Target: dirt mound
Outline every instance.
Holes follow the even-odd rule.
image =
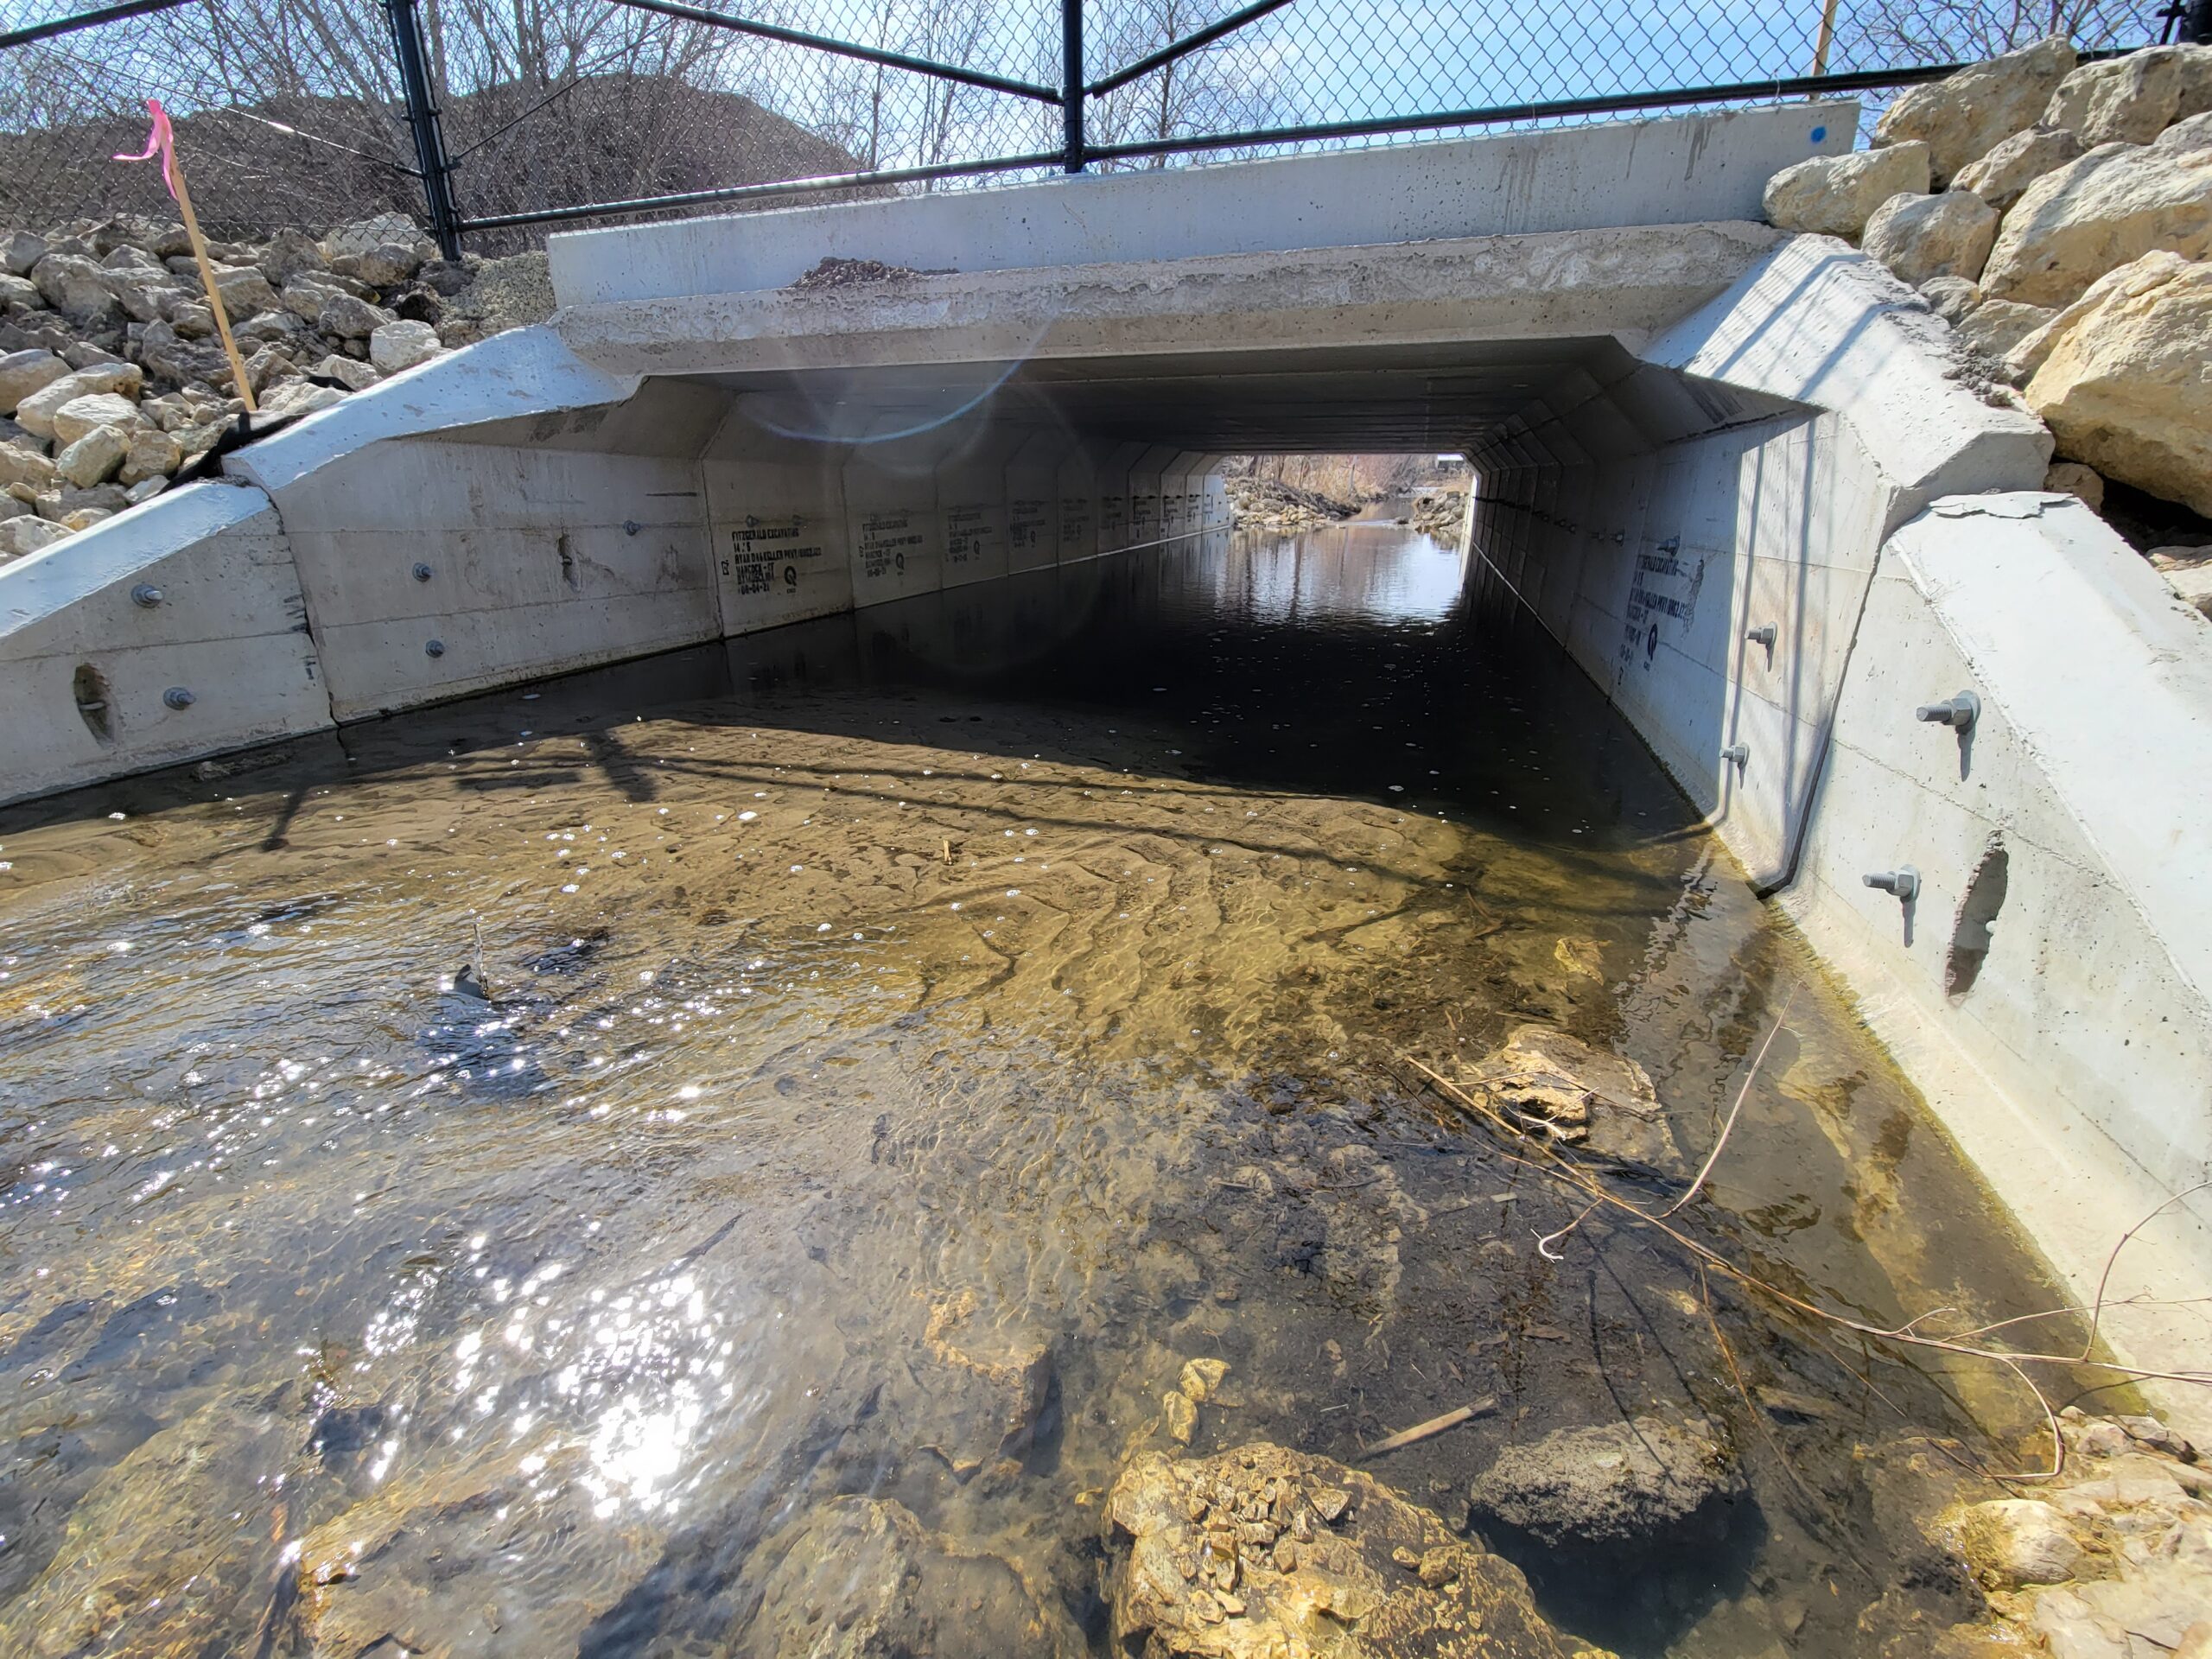
[[[849,172],[860,165],[850,153],[741,95],[693,87],[667,77],[607,74],[586,79],[534,112],[544,90],[515,82],[445,100],[442,115],[460,212],[471,216]],[[283,226],[317,232],[389,211],[421,218],[424,208],[408,130],[398,107],[353,98],[281,95],[248,105],[202,109],[175,118],[177,138],[196,207],[211,237],[260,238]],[[39,226],[122,213],[173,215],[158,169],[118,164],[109,158],[142,148],[148,125],[143,109],[131,106],[42,130],[0,135],[0,225]],[[518,232],[495,248],[476,238],[478,251],[498,251],[533,239]]]

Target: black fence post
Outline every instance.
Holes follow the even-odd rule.
[[[1065,173],[1081,174],[1085,169],[1084,45],[1083,0],[1062,0],[1063,41],[1063,74],[1062,101]]]
[[[461,258],[460,219],[453,202],[450,182],[451,164],[446,151],[436,105],[432,99],[416,0],[384,0],[392,31],[408,120],[413,139],[432,232],[442,257],[448,261]]]

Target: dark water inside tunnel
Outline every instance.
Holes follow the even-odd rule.
[[[1551,1620],[1628,1654],[1864,1653],[1920,1558],[1885,1522],[1867,1453],[1932,1434],[2000,1457],[2031,1421],[2002,1376],[1878,1361],[1817,1325],[1782,1322],[1647,1230],[1598,1216],[1544,1249],[1581,1204],[1438,1087],[1533,1023],[1639,1063],[1664,1106],[1666,1153],[1610,1166],[1638,1200],[1678,1196],[1779,1019],[1724,1156],[1682,1224],[1781,1286],[1883,1322],[1945,1305],[1993,1321],[2059,1301],[1911,1092],[1600,696],[1539,635],[1465,605],[1456,554],[1380,521],[1291,537],[1217,537],[877,609],[420,713],[0,816],[0,1649],[35,1654],[1108,1653],[1104,1492],[1133,1455],[1270,1442],[1350,1462],[1390,1433],[1486,1401],[1472,1419],[1361,1466],[1529,1570]],[[1650,1418],[1709,1431],[1736,1471],[1694,1516],[1598,1549],[1552,1547],[1469,1507],[1471,1482],[1556,1432]],[[875,1569],[825,1517],[858,1495],[926,1541],[921,1613],[887,1633]],[[1171,1399],[1191,1359],[1228,1368],[1191,1410]]]

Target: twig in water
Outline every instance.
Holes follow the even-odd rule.
[[[2050,1400],[2025,1368],[2034,1365],[2090,1366],[2133,1380],[2212,1385],[2212,1372],[2150,1369],[2095,1357],[2092,1351],[2104,1305],[2103,1291],[2120,1249],[2160,1212],[2212,1184],[2201,1183],[2168,1199],[2124,1232],[2108,1260],[2092,1313],[2091,1334],[2078,1353],[2025,1352],[1982,1346],[1956,1338],[1923,1335],[1916,1329],[1918,1319],[1885,1328],[1819,1306],[1764,1280],[1672,1224],[1662,1216],[1643,1209],[1604,1187],[1587,1170],[1544,1142],[1529,1139],[1506,1116],[1408,1054],[1402,1058],[1452,1098],[1535,1150],[1532,1157],[1503,1151],[1505,1158],[1573,1187],[1599,1206],[1609,1207],[1661,1233],[1699,1263],[1785,1310],[1859,1336],[1862,1343],[1880,1342],[1924,1349],[2000,1365],[2017,1377],[2035,1398],[2052,1440],[2051,1467],[2037,1472],[2009,1477],[2019,1480],[2048,1480],[2063,1472],[2066,1448]]]
[[[1699,1192],[1726,1146],[1752,1084],[1763,1067],[1769,1049],[1783,1027],[1796,988],[1794,985],[1768,1034],[1755,1056],[1712,1151],[1685,1192],[1661,1215],[1669,1217],[1687,1205]]]
[[[1360,1460],[1369,1459],[1427,1439],[1496,1408],[1496,1396],[1487,1396],[1397,1433],[1362,1449],[1357,1455]]]

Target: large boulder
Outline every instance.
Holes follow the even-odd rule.
[[[187,339],[170,323],[157,321],[148,325],[137,348],[142,363],[156,375],[181,385],[197,382],[218,386],[227,382],[230,373],[227,358],[219,344],[206,339]]]
[[[1361,1471],[1262,1442],[1208,1459],[1175,1461],[1156,1452],[1141,1455],[1121,1472],[1106,1498],[1111,1632],[1116,1652],[1142,1652],[1150,1659],[1268,1659],[1271,1656],[1326,1654],[1342,1659],[1600,1659],[1599,1651],[1555,1631],[1537,1611],[1520,1570],[1452,1533],[1434,1514],[1414,1506]]]
[[[2067,305],[2106,273],[2156,250],[2167,250],[2193,259],[2212,255],[2212,113],[2177,124],[2149,146],[2114,143],[2100,146],[2034,181],[2005,217],[1982,277],[1986,296],[2045,305]]]
[[[1909,284],[1916,285],[1938,276],[1955,276],[1971,282],[1980,277],[1999,226],[1999,213],[1972,192],[1955,188],[1939,194],[1896,196],[1878,208],[1868,221],[1862,241],[1863,250]]]
[[[2024,389],[2026,403],[2051,428],[2060,455],[2091,464],[2103,474],[2212,517],[2212,264],[2158,251],[2113,272],[2051,324],[2042,361]]]
[[[2000,213],[2007,212],[2036,179],[2081,156],[2087,148],[2075,133],[2064,128],[2037,127],[2015,134],[1960,171],[1951,181],[1953,188],[1972,191]]]
[[[215,267],[215,285],[227,315],[234,318],[245,317],[276,308],[280,302],[276,290],[259,270],[251,266]]]
[[[0,241],[0,267],[10,275],[25,276],[50,251],[50,244],[46,238],[29,232],[18,230],[8,233]]]
[[[380,325],[370,337],[369,362],[379,374],[395,374],[438,356],[443,349],[435,329],[425,322],[398,321]]]
[[[177,435],[151,428],[130,432],[128,447],[117,475],[118,481],[127,487],[136,486],[150,478],[164,478],[176,471],[182,462],[181,446]]]
[[[0,558],[21,557],[36,552],[67,536],[69,532],[62,526],[32,514],[19,514],[0,520]]]
[[[148,323],[167,315],[188,298],[188,293],[164,269],[130,266],[109,270],[106,280],[109,288],[131,321]]]
[[[90,427],[60,450],[54,461],[55,470],[61,480],[76,488],[89,488],[105,482],[117,473],[130,451],[131,439],[119,426],[104,424]]]
[[[322,271],[327,269],[327,261],[314,239],[302,231],[289,227],[278,231],[265,247],[257,265],[269,283],[281,288],[301,273]]]
[[[342,339],[368,339],[378,328],[397,320],[392,314],[343,291],[333,291],[324,297],[316,315],[315,326],[323,334]]]
[[[2078,58],[2073,47],[2063,38],[2053,37],[1900,94],[1878,120],[1874,141],[1878,147],[1918,140],[1929,145],[1931,170],[1936,184],[1946,184],[1964,167],[1986,155],[2002,141],[2035,124]]]
[[[127,433],[148,423],[136,404],[114,392],[92,392],[73,398],[55,410],[53,423],[54,442],[61,448],[71,446],[96,429],[115,429]]]
[[[44,454],[15,445],[0,444],[0,490],[11,490],[20,486],[35,493],[54,486],[56,475],[54,462]]]
[[[1598,1154],[1671,1172],[1681,1165],[1681,1157],[1650,1078],[1637,1061],[1597,1049],[1568,1033],[1536,1023],[1515,1027],[1501,1046],[1476,1064],[1461,1065],[1454,1082],[1464,1095],[1482,1102],[1508,1123]]]
[[[423,264],[423,252],[420,247],[406,244],[387,243],[357,254],[344,257],[346,263],[340,268],[352,276],[380,289],[407,282]]]
[[[13,415],[21,401],[72,372],[67,364],[55,353],[35,348],[10,353],[0,359],[0,414]]]
[[[1020,1313],[987,1304],[971,1289],[963,1288],[931,1300],[923,1335],[923,1349],[932,1363],[920,1369],[932,1414],[925,1449],[938,1457],[963,1481],[995,1459],[1018,1457],[1028,1448],[1044,1416],[1056,1378],[1058,1344],[1052,1333],[1033,1325]]]
[[[383,377],[370,363],[332,353],[313,365],[307,372],[311,375],[337,381],[348,391],[361,391],[378,383]]]
[[[2055,91],[2044,118],[2048,125],[2072,130],[2088,147],[2111,142],[2148,143],[2175,121],[2212,110],[2212,48],[2192,46],[2157,47],[2082,66],[2069,73]]]
[[[109,271],[94,261],[79,255],[52,253],[39,260],[28,275],[47,302],[79,327],[98,327],[120,321],[123,308],[108,284]]]
[[[1549,1550],[1601,1549],[1615,1554],[1668,1547],[1717,1527],[1743,1488],[1726,1447],[1701,1425],[1686,1427],[1649,1414],[1634,1420],[1554,1433],[1534,1443],[1509,1448],[1471,1487],[1471,1499],[1479,1521],[1501,1526]]]
[[[1929,148],[1923,143],[1901,143],[1885,149],[1811,158],[1776,173],[1764,188],[1762,204],[1769,221],[1785,231],[1858,238],[1875,209],[1898,194],[1926,194],[1931,177]]]
[[[23,429],[39,438],[54,439],[57,436],[55,416],[60,409],[79,398],[107,392],[135,397],[143,384],[143,372],[137,365],[124,364],[79,369],[51,382],[18,402],[14,417]]]
[[[318,385],[303,379],[289,381],[279,386],[260,401],[260,412],[274,419],[308,415],[342,401],[346,394],[335,388]]]

